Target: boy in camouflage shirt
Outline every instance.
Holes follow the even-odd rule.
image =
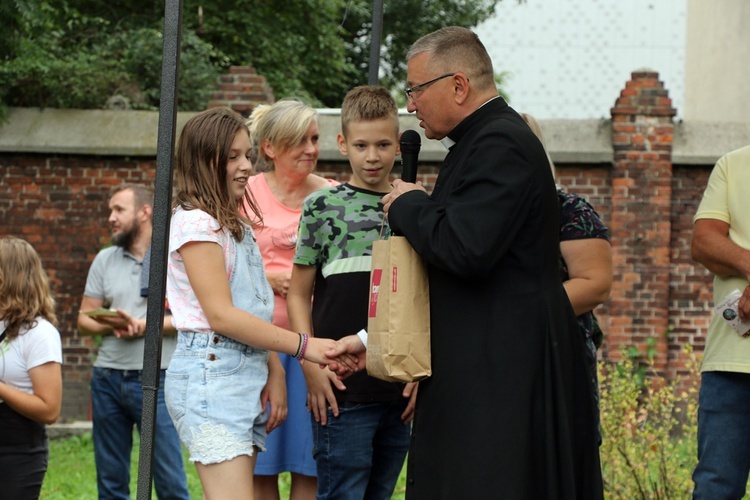
[[[398,138],[399,128],[397,106],[385,88],[363,85],[352,90],[345,97],[342,107],[342,132],[336,137],[341,153],[349,158],[352,174],[349,182],[311,194],[304,202],[287,304],[291,329],[337,340],[367,327],[372,242],[379,238],[384,213],[381,198],[391,190],[389,175],[399,151]],[[387,382],[370,377],[363,371],[348,378],[345,385],[330,371],[309,363],[302,365],[308,388],[308,404],[313,420],[313,454],[317,464],[318,498],[390,499],[408,451],[410,426],[416,393],[415,386]]]

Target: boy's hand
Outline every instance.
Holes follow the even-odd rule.
[[[334,385],[340,390],[346,390],[345,385],[337,377],[334,373],[326,369],[320,370],[314,366],[303,365],[303,370],[308,388],[307,401],[308,411],[313,412],[314,420],[324,426],[327,425],[327,411],[330,406],[333,416],[338,417],[339,411],[332,385]]]

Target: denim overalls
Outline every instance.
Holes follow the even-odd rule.
[[[267,415],[261,405],[259,396],[268,378],[268,351],[241,343],[217,333],[179,331],[178,342],[166,375],[166,404],[179,435],[189,452],[191,461],[208,464],[229,460],[241,455],[253,455],[253,445],[265,450]],[[261,255],[251,230],[247,229],[242,242],[236,242],[236,258],[229,281],[234,306],[270,323],[274,311],[273,292],[267,280]]]

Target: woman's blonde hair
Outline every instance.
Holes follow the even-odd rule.
[[[186,122],[181,132],[177,147],[175,175],[176,191],[174,206],[181,206],[184,210],[198,209],[203,210],[218,221],[220,228],[229,230],[237,241],[242,241],[247,223],[259,224],[262,220],[260,212],[251,194],[246,189],[243,198],[255,217],[251,222],[241,208],[242,202],[238,203],[230,195],[227,180],[227,166],[232,143],[239,132],[250,134],[243,117],[229,108],[216,107],[199,113]]]
[[[296,99],[284,99],[269,105],[259,105],[254,108],[247,122],[249,129],[254,152],[258,161],[256,163],[256,171],[265,171],[274,169],[273,161],[267,155],[263,149],[263,144],[266,140],[276,149],[281,152],[287,151],[301,143],[311,123],[317,119],[317,113],[314,108]]]
[[[51,294],[48,276],[36,251],[27,241],[14,237],[1,237],[0,242],[0,320],[6,321],[6,333],[8,340],[17,337],[22,327],[32,328],[36,326],[36,318],[42,317],[57,327],[57,320],[54,310],[55,302]]]
[[[521,113],[521,116],[540,141],[545,151],[552,173],[554,179],[556,179],[556,175],[555,166],[553,161],[546,147],[541,127],[537,121],[532,115],[525,113]]]

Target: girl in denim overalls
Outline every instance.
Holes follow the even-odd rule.
[[[266,431],[283,422],[286,412],[286,398],[283,372],[273,351],[286,353],[316,363],[329,363],[324,353],[335,346],[336,342],[289,331],[272,325],[273,293],[265,275],[263,264],[250,222],[240,209],[243,199],[259,221],[261,216],[245,188],[252,167],[249,157],[251,147],[248,130],[241,116],[227,108],[214,108],[197,114],[185,124],[179,140],[176,162],[176,195],[170,233],[167,282],[167,295],[178,336],[178,344],[167,371],[165,393],[168,410],[196,468],[207,498],[253,498],[253,472],[256,456],[254,451],[264,449]],[[272,408],[271,419],[263,410],[270,399]]]

